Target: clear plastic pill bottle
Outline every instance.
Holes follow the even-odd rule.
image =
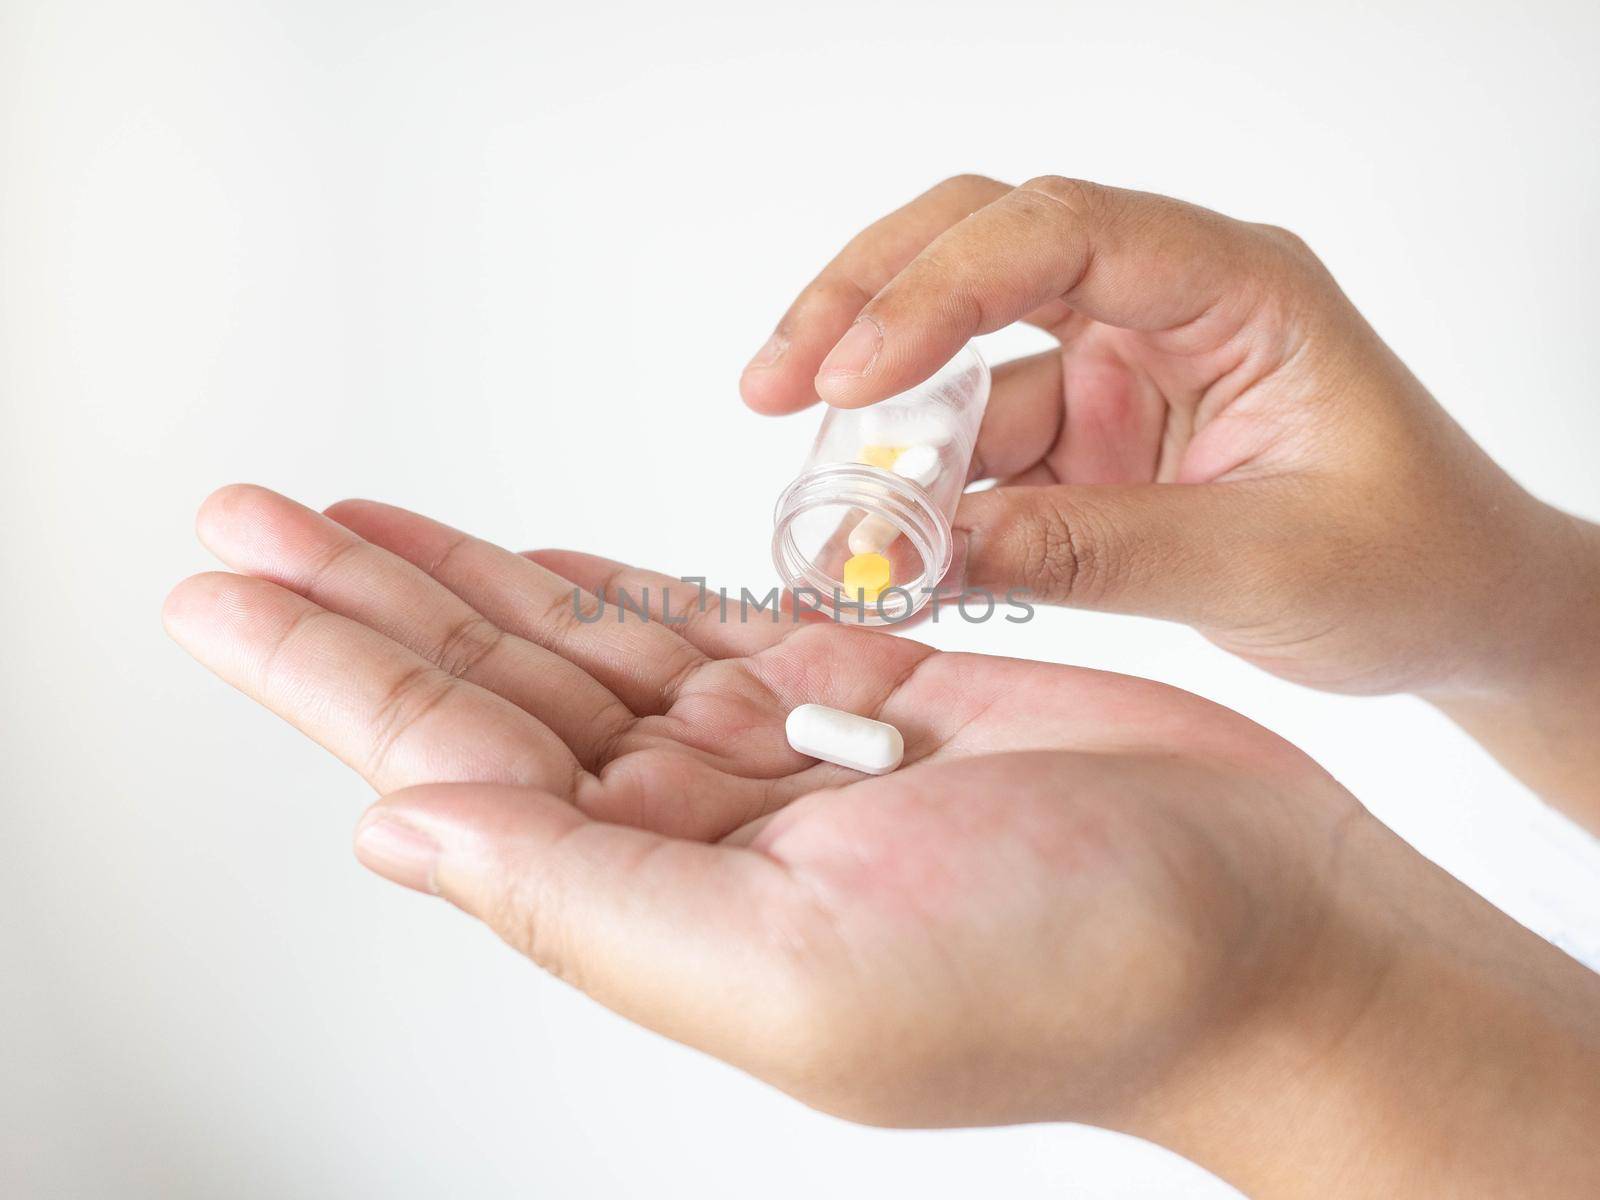
[[[777,571],[798,602],[844,622],[877,626],[904,620],[927,604],[951,563],[951,522],[964,489],[990,388],[990,368],[970,343],[927,381],[908,391],[861,409],[825,408],[821,426],[801,472],[778,498],[771,551]]]

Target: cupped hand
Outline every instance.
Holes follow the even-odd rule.
[[[1593,977],[1459,888],[1393,838],[1305,756],[1233,713],[1163,685],[1066,667],[937,652],[889,635],[757,614],[742,623],[676,580],[568,551],[519,556],[394,507],[351,501],[319,514],[263,489],[234,486],[212,496],[200,513],[200,536],[237,574],[198,575],[173,590],[164,614],[171,634],[203,663],[354,766],[383,796],[359,825],[356,852],[373,870],[473,913],[529,957],[623,1015],[745,1069],[818,1108],[874,1124],[935,1125],[1079,1119],[1157,1139],[1262,1195],[1316,1195],[1331,1177],[1346,1195],[1397,1195],[1419,1172],[1479,1188],[1538,1180],[1544,1194],[1589,1195],[1599,1165],[1588,1151],[1600,1054]],[[820,702],[890,720],[906,734],[906,767],[876,779],[800,757],[784,742],[783,717],[800,702]],[[1476,1106],[1515,1090],[1518,1121]],[[603,600],[642,603],[648,589],[651,620]]]
[[[1299,752],[1235,714],[1163,685],[1074,668],[935,651],[904,638],[756,613],[743,622],[680,581],[566,551],[516,555],[395,507],[350,501],[319,514],[263,489],[234,486],[210,498],[199,516],[201,539],[238,574],[199,575],[174,590],[165,613],[172,635],[202,662],[355,767],[385,798],[366,820],[358,845],[369,865],[476,913],[527,954],[627,1016],[745,1067],[821,1107],[875,1122],[933,1124],[1039,1119],[1124,1105],[1205,1044],[1207,1032],[1257,1006],[1317,925],[1338,827],[1362,810]],[[811,701],[891,721],[906,737],[906,767],[877,779],[800,756],[785,743],[784,716]],[[652,605],[651,621],[615,604],[623,593]]]
[[[956,522],[968,535],[958,586],[1027,590],[1044,600],[1189,622],[1222,646],[1286,678],[1338,691],[1462,694],[1521,684],[1572,658],[1574,623],[1586,628],[1600,582],[1600,534],[1533,499],[1479,450],[1363,320],[1316,258],[1295,236],[1162,197],[1047,176],[1015,188],[971,175],[949,180],[862,232],[801,294],[741,380],[746,402],[763,412],[792,412],[818,399],[849,408],[880,400],[925,379],[969,338],[1023,319],[1054,334],[1060,348],[1000,367],[977,453],[977,471],[1002,485],[966,498]]]

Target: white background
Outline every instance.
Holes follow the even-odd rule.
[[[633,1028],[548,980],[447,907],[367,876],[347,852],[365,788],[342,767],[186,659],[160,632],[158,605],[174,580],[210,564],[190,536],[193,509],[219,483],[258,480],[315,505],[362,494],[412,506],[515,546],[568,545],[765,589],[771,500],[801,460],[815,416],[763,421],[737,404],[735,378],[794,291],[857,228],[949,173],[1064,173],[1161,191],[1296,229],[1321,252],[1359,305],[1470,431],[1536,492],[1600,517],[1595,325],[1600,316],[1600,8],[1591,3],[1170,4],[592,4],[0,2],[0,498],[5,511],[0,856],[0,1192],[79,1196],[1228,1196],[1229,1190],[1163,1151],[1071,1126],[922,1134],[864,1130],[816,1115],[725,1067]],[[1051,612],[1029,626],[938,627],[929,640],[1158,676],[1238,708],[1308,749],[1410,841],[1526,922],[1590,955],[1600,940],[1600,850],[1547,813],[1443,719],[1412,700],[1323,697],[1262,676],[1175,627],[1117,617]]]

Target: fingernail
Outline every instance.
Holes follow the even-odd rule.
[[[379,812],[371,812],[358,829],[355,841],[355,853],[361,863],[376,873],[400,885],[429,894],[437,894],[433,876],[442,851],[435,840],[416,828]]]
[[[874,321],[864,317],[856,321],[825,358],[819,370],[820,376],[860,376],[869,371],[882,347],[882,331]]]
[[[789,339],[778,332],[774,332],[763,346],[749,362],[744,370],[765,369],[776,364],[789,347]]]

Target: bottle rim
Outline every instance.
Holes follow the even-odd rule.
[[[875,626],[900,623],[924,607],[951,564],[952,539],[949,521],[923,486],[885,469],[861,464],[833,463],[814,467],[797,477],[780,496],[775,507],[772,555],[774,564],[787,589],[796,594],[804,592],[815,599],[817,610],[839,622]],[[917,579],[887,588],[874,604],[843,599],[841,581],[823,571],[801,551],[794,534],[794,523],[804,514],[823,507],[853,507],[893,524],[921,558],[925,570]]]

